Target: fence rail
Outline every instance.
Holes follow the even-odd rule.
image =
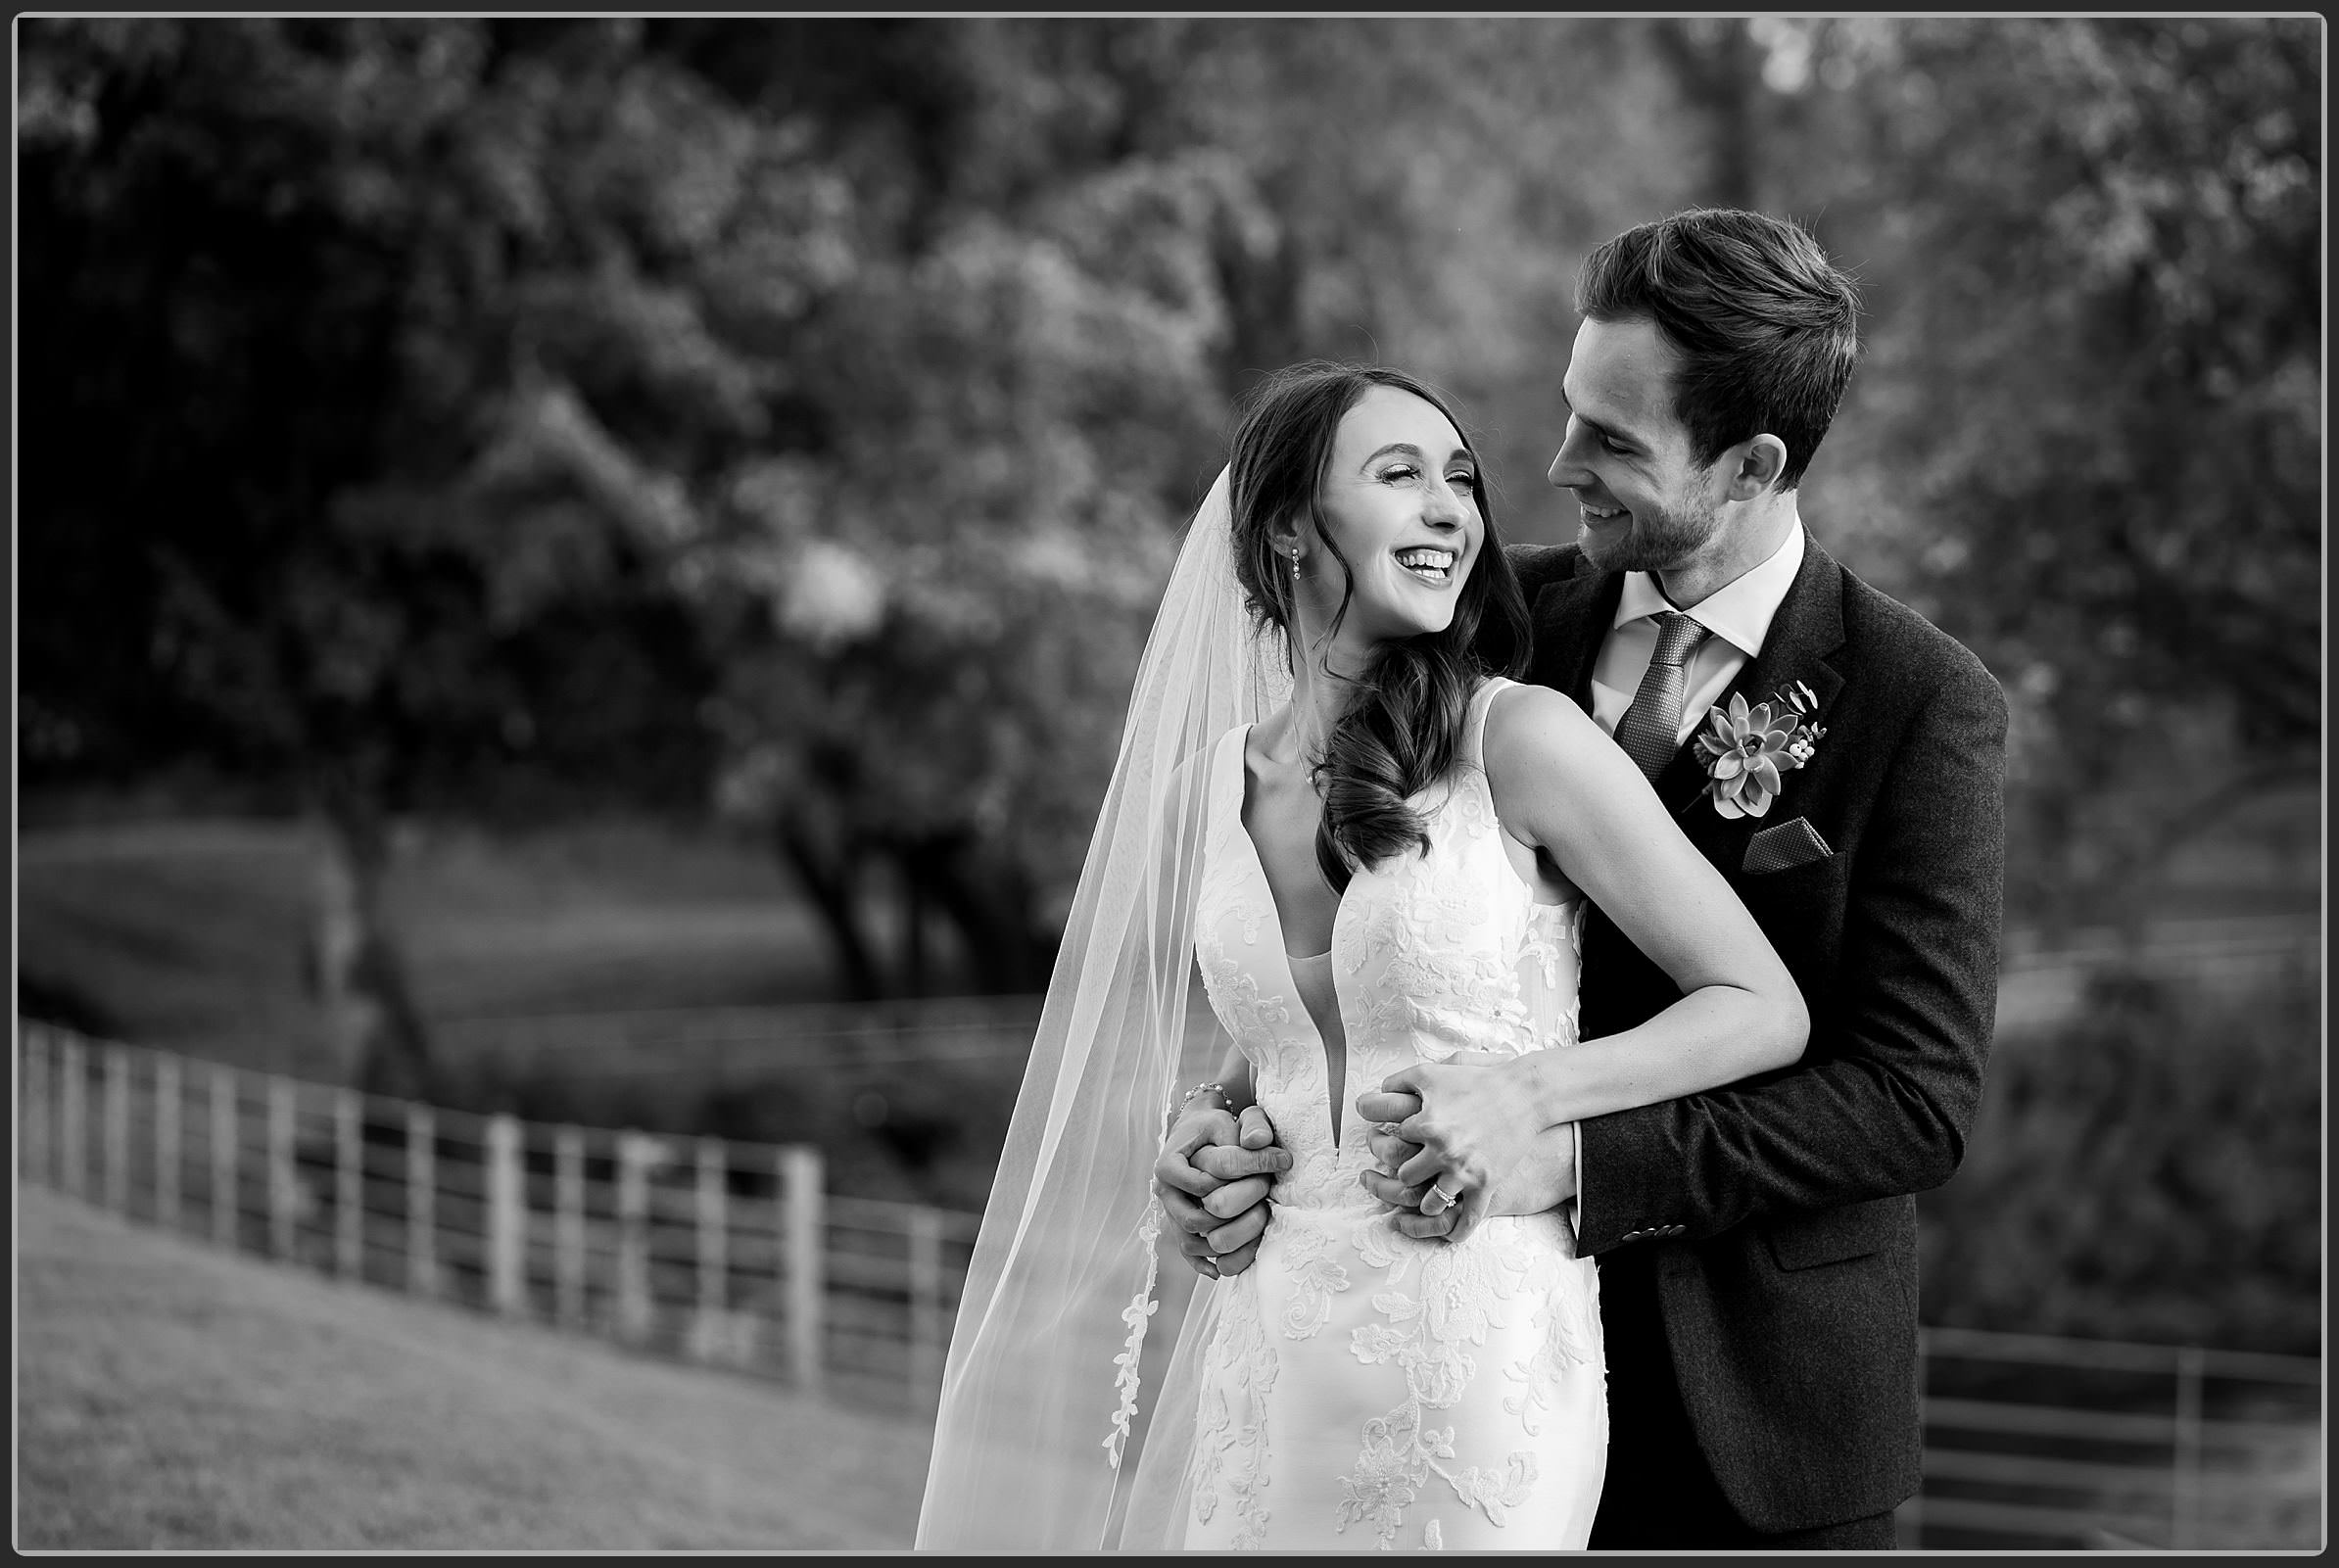
[[[1903,1547],[2192,1549],[2309,1549],[2323,1544],[2323,1370],[2320,1358],[1931,1327],[1923,1331],[1924,1486],[1898,1512]]]
[[[818,1150],[484,1117],[187,1059],[19,1020],[19,1157],[23,1178],[215,1245],[312,1266],[338,1277],[611,1338],[630,1345],[917,1411],[931,1409],[978,1215],[825,1192]],[[2314,1548],[2322,1543],[2322,1372],[2320,1359],[1934,1328],[1924,1330],[1925,1486],[1899,1512],[1901,1544],[1928,1547]]]
[[[19,1144],[22,1176],[140,1221],[367,1284],[602,1335],[642,1348],[915,1408],[931,1405],[979,1215],[827,1193],[818,1149],[525,1121],[369,1096],[352,1089],[191,1060],[20,1020]]]

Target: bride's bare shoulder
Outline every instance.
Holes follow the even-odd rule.
[[[1601,768],[1611,752],[1621,756],[1611,739],[1583,708],[1565,694],[1545,686],[1517,683],[1497,693],[1489,705],[1481,750],[1490,781],[1500,794],[1505,782],[1577,776],[1585,770]]]
[[[1580,742],[1587,729],[1594,735],[1601,734],[1589,714],[1569,697],[1550,687],[1514,681],[1497,692],[1490,702],[1485,723],[1484,747],[1489,751]]]

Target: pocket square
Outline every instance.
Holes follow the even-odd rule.
[[[1756,832],[1748,842],[1742,866],[1742,872],[1751,875],[1767,874],[1825,859],[1835,853],[1804,818],[1798,817]]]

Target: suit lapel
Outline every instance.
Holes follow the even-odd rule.
[[[1732,694],[1742,695],[1751,705],[1800,681],[1817,698],[1820,724],[1844,682],[1829,658],[1842,645],[1842,568],[1806,536],[1803,561],[1768,631],[1761,651],[1743,667],[1716,704],[1726,708]],[[1707,781],[1697,760],[1695,733],[1658,777],[1659,797],[1681,818],[1691,838],[1720,863],[1732,867],[1736,859],[1715,853],[1727,842],[1795,814],[1778,809],[1794,791],[1795,773],[1785,775],[1783,792],[1763,819],[1726,819],[1710,807],[1691,809]]]
[[[1802,563],[1767,633],[1764,646],[1724,691],[1720,706],[1737,693],[1755,703],[1799,680],[1818,697],[1821,722],[1844,681],[1828,659],[1842,643],[1842,569],[1807,536]],[[1599,571],[1578,555],[1572,576],[1550,583],[1539,593],[1533,610],[1533,681],[1569,694],[1588,714],[1593,709],[1591,675],[1621,597],[1623,573]],[[1726,841],[1767,825],[1767,820],[1726,819],[1710,808],[1693,809],[1706,785],[1694,732],[1655,778],[1656,793],[1700,848],[1720,859]],[[1786,792],[1792,793],[1793,774],[1788,775]]]
[[[1751,704],[1801,680],[1820,701],[1823,725],[1825,710],[1842,685],[1842,678],[1828,660],[1842,644],[1842,568],[1807,538],[1803,562],[1768,633],[1762,650],[1742,670],[1729,691],[1743,693]]]

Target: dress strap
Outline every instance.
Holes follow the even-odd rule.
[[[1484,681],[1472,695],[1466,716],[1461,747],[1462,759],[1467,766],[1484,774],[1483,737],[1485,722],[1495,696],[1516,683],[1505,677],[1494,676]]]
[[[1253,724],[1236,725],[1220,736],[1210,758],[1206,781],[1205,810],[1207,814],[1206,841],[1215,846],[1231,823],[1239,828],[1245,786],[1246,749]]]

